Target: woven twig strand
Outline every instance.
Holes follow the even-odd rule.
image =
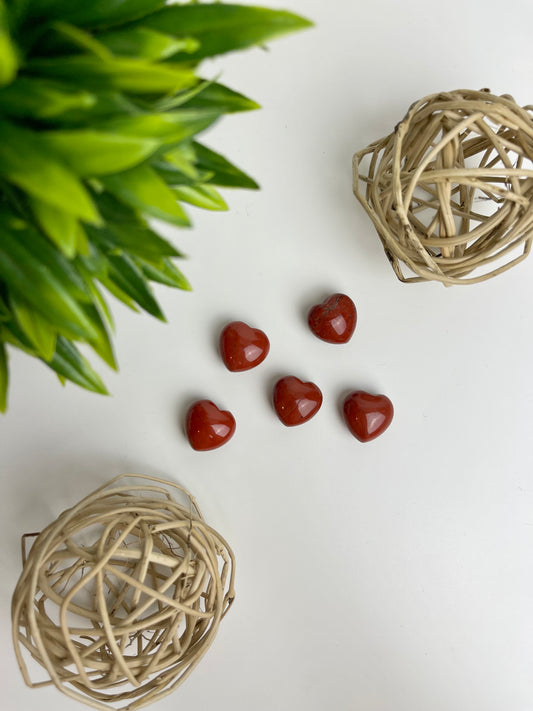
[[[525,258],[530,251],[533,232],[533,106],[520,107],[509,95],[497,96],[484,89],[480,91],[460,90],[428,96],[413,104],[392,133],[353,156],[353,192],[372,219],[396,275],[402,282],[439,281],[446,285],[476,283],[500,274]],[[414,275],[404,275],[405,265]]]
[[[152,477],[123,474],[64,512],[36,537],[25,563],[12,600],[13,635],[17,659],[26,684],[33,687],[54,684],[60,691],[96,709],[137,709],[167,695],[186,679],[209,648],[234,597],[234,555],[222,537],[205,523],[193,498],[181,487]],[[47,681],[32,683],[26,662],[24,649],[49,674]],[[179,504],[170,493],[169,486],[186,498],[186,504]],[[128,485],[122,477],[133,476],[136,483]]]

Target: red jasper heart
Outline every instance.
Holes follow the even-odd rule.
[[[265,359],[268,354],[270,347],[269,341],[265,333],[259,329],[253,328],[241,321],[235,321],[226,325],[221,333],[219,346],[222,358],[227,368],[234,373],[248,370],[257,366]]]
[[[366,442],[376,438],[386,430],[392,421],[394,411],[392,403],[389,398],[384,395],[373,395],[364,391],[354,391],[345,398],[343,406],[344,419],[351,433],[361,442]]]
[[[233,415],[228,411],[222,411],[210,400],[199,400],[192,404],[188,410],[186,417],[186,430],[189,441],[194,450],[205,451],[216,449],[230,440],[235,431],[236,425]]]
[[[319,388],[313,382],[303,382],[299,379],[293,376],[288,376],[279,380],[274,387],[273,398],[274,407],[281,422],[287,426],[293,426],[301,424],[312,418],[320,408],[322,403],[322,394]]]
[[[344,294],[337,293],[326,298],[323,302],[312,307],[308,315],[308,323],[311,330],[317,337],[327,342],[336,344],[347,343],[352,336],[356,326],[357,314],[355,305],[351,298]]]

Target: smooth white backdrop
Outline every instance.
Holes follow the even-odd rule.
[[[119,375],[100,367],[113,396],[106,399],[59,383],[42,365],[13,353],[10,410],[0,422],[0,484],[2,633],[0,674],[5,711],[66,711],[78,705],[53,689],[27,690],[17,670],[10,642],[10,597],[20,571],[20,534],[39,529],[99,484],[124,471],[151,473],[175,480],[195,493],[206,519],[230,541],[237,558],[237,599],[211,650],[186,684],[156,708],[239,711],[532,711],[533,707],[533,434],[533,258],[487,284],[447,289],[437,284],[402,285],[396,280],[369,220],[351,194],[351,153],[389,132],[414,100],[439,90],[489,87],[496,93],[512,93],[520,104],[533,103],[532,6],[527,0],[429,2],[288,0],[283,5],[314,20],[317,28],[204,66],[207,77],[223,71],[222,81],[261,102],[262,111],[225,118],[204,140],[258,178],[262,192],[225,192],[231,211],[221,214],[194,211],[194,230],[173,233],[173,239],[190,257],[182,266],[194,286],[194,293],[157,289],[168,325],[115,306]],[[362,446],[346,430],[338,409],[344,393],[356,387],[389,394],[396,407],[394,423],[382,438]],[[184,410],[195,397],[208,397],[235,414],[238,432],[226,447],[208,454],[191,451],[183,432]],[[216,342],[223,323],[238,318],[267,331],[272,353],[258,369],[241,374],[228,373],[218,357]],[[315,381],[325,394],[320,414],[300,428],[284,428],[273,413],[269,395],[276,378],[287,373]],[[349,345],[331,346],[315,339],[305,326],[307,309],[333,291],[347,292],[358,305],[359,325]]]

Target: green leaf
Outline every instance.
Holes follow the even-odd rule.
[[[34,196],[90,222],[98,223],[98,215],[89,195],[79,180],[47,147],[39,138],[37,134],[5,121],[0,121],[0,172],[11,182]]]
[[[67,22],[59,21],[52,24],[51,29],[60,35],[59,50],[65,45],[74,45],[74,47],[84,50],[104,61],[113,60],[113,55],[107,47],[99,42],[93,35]],[[48,34],[47,37],[51,37],[51,45],[47,46],[46,51],[42,54],[58,53],[53,50],[57,49],[53,41],[57,38]],[[40,47],[40,54],[43,49]]]
[[[212,172],[213,176],[209,180],[210,183],[222,187],[234,187],[250,189],[258,189],[259,185],[249,176],[231,163],[223,156],[208,148],[200,143],[194,142],[193,145],[197,158],[197,167]]]
[[[164,158],[167,163],[169,163],[181,173],[194,181],[199,181],[201,175],[196,166],[197,157],[194,149],[191,143],[182,142],[180,145],[165,153]]]
[[[190,283],[178,268],[172,263],[170,259],[163,259],[157,266],[142,260],[138,260],[138,263],[146,277],[152,281],[163,284],[167,286],[184,290],[191,291],[192,289]]]
[[[54,123],[57,127],[63,125],[67,129],[78,127],[83,128],[90,124],[95,128],[95,123],[102,120],[110,117],[125,114],[139,114],[139,108],[122,93],[114,91],[97,91],[91,94],[95,100],[91,106],[81,107],[66,110],[60,115],[54,117]]]
[[[78,221],[75,216],[37,198],[30,198],[30,203],[37,221],[43,231],[61,251],[66,257],[71,258],[76,254],[78,243],[79,232],[81,228]]]
[[[153,12],[164,5],[165,0],[90,0],[90,2],[82,2],[70,0],[30,0],[29,9],[32,19],[59,19],[85,27],[105,27],[138,19]]]
[[[10,302],[16,319],[19,325],[30,341],[35,348],[38,354],[47,362],[51,360],[55,351],[56,344],[57,332],[49,321],[38,312],[24,299],[12,293],[10,298]]]
[[[0,325],[0,341],[10,344],[29,355],[34,357],[38,356],[31,342],[15,320],[12,317],[10,321]]]
[[[199,42],[191,38],[179,38],[139,26],[113,31],[98,35],[98,40],[108,48],[114,55],[137,57],[155,61],[168,58],[179,52],[191,53],[198,49]]]
[[[5,413],[7,409],[7,402],[9,382],[8,361],[7,353],[5,345],[3,341],[0,341],[0,411]]]
[[[18,67],[18,59],[16,49],[11,37],[8,18],[8,12],[4,0],[0,0],[0,86],[4,86],[12,82],[17,73]]]
[[[154,64],[144,60],[135,58],[118,58],[104,62],[95,56],[87,55],[74,55],[57,58],[48,58],[29,61],[26,66],[27,72],[35,73],[51,78],[72,82],[76,86],[81,86],[86,89],[97,91],[103,89],[121,90],[134,94],[168,92],[174,92],[189,87],[197,81],[193,71],[180,64]]]
[[[142,20],[142,26],[180,36],[191,36],[200,41],[200,48],[187,57],[195,60],[257,45],[291,32],[311,27],[311,22],[290,12],[242,5],[217,3],[210,4],[199,3],[167,6]]]
[[[213,82],[207,84],[206,88],[199,92],[187,102],[187,108],[202,108],[216,110],[222,113],[230,113],[254,110],[261,108],[258,103],[220,83]]]
[[[198,185],[194,186],[185,185],[173,188],[173,192],[179,200],[207,210],[220,211],[224,211],[228,210],[228,206],[220,194],[212,187],[208,185]]]
[[[84,282],[72,262],[51,245],[38,231],[29,226],[25,226],[15,233],[25,248],[30,251],[34,258],[38,260],[69,293],[79,302],[89,303],[90,299]]]
[[[120,200],[146,214],[179,226],[189,226],[189,220],[172,192],[165,183],[149,165],[144,164],[115,175],[103,177],[102,182],[109,191]]]
[[[114,321],[110,310],[96,283],[93,273],[87,268],[83,259],[76,259],[76,266],[78,271],[84,280],[91,296],[94,307],[97,309],[100,321],[104,329],[108,332],[114,330]],[[103,273],[107,273],[107,260],[101,257],[106,263],[106,267]]]
[[[134,300],[125,292],[110,278],[106,276],[99,276],[98,278],[101,283],[113,296],[124,304],[133,311],[138,312],[139,310]]]
[[[82,260],[77,260],[77,268],[81,275],[84,279],[91,296],[93,303],[99,314],[100,319],[109,332],[114,330],[114,321],[110,310],[106,302],[97,285],[93,275],[87,268]],[[106,268],[105,273],[108,272]]]
[[[42,132],[40,136],[46,147],[57,155],[79,176],[97,176],[115,173],[128,169],[140,163],[153,153],[161,145],[158,141],[147,138],[142,138],[90,130],[76,130],[70,131],[63,130],[50,132]]]
[[[199,133],[209,127],[220,117],[220,113],[212,110],[200,109],[184,109],[171,112],[121,117],[98,123],[98,129],[126,136],[134,136],[138,138],[148,138],[156,139],[163,144],[176,144]]]
[[[96,305],[92,305],[86,310],[93,324],[97,325],[97,330],[98,336],[90,340],[89,344],[93,349],[102,359],[105,363],[109,365],[112,369],[117,370],[117,364],[113,348],[108,331],[102,319],[100,308]]]
[[[0,229],[0,276],[14,293],[24,298],[43,316],[48,319],[59,329],[76,337],[91,339],[96,338],[98,334],[83,308],[76,298],[78,291],[77,286],[65,272],[59,277],[63,271],[61,254],[50,246],[50,250],[56,254],[58,265],[54,268],[44,254],[45,250],[33,233],[28,230],[13,234],[4,227]]]
[[[146,311],[160,320],[165,321],[165,317],[153,295],[151,290],[142,272],[130,258],[124,255],[119,256],[108,256],[110,266],[109,273],[109,279],[140,306]]]
[[[47,363],[57,374],[65,378],[90,391],[107,395],[108,392],[100,377],[92,368],[87,360],[70,341],[60,335],[57,340],[56,351],[50,362]]]
[[[153,259],[159,259],[166,256],[179,256],[179,252],[170,244],[150,229],[140,224],[134,226],[109,223],[107,227],[102,229],[90,228],[89,233],[92,240],[106,252],[117,252],[126,251],[142,258]]]
[[[165,182],[168,186],[195,185],[201,183],[207,183],[214,174],[210,172],[205,172],[195,171],[195,176],[192,178],[166,161],[153,161],[151,164],[154,169],[157,173]]]
[[[20,76],[17,81],[0,90],[0,112],[17,118],[44,119],[51,119],[73,109],[78,109],[84,111],[94,106],[97,101],[96,96],[86,91],[74,89],[70,87],[40,79],[34,79]]]

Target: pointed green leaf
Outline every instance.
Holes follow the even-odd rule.
[[[209,180],[210,183],[222,187],[234,187],[250,189],[258,189],[259,185],[249,176],[231,163],[223,156],[208,148],[204,145],[194,142],[193,145],[197,158],[197,167],[212,172],[213,176]]]
[[[103,177],[102,181],[107,190],[122,201],[146,214],[179,226],[189,226],[189,220],[170,189],[150,166],[144,164],[116,175]]]
[[[312,26],[311,22],[290,12],[250,6],[219,3],[212,4],[194,3],[167,6],[147,17],[140,24],[145,27],[180,36],[191,36],[199,40],[200,46],[197,51],[187,56],[195,60],[257,45],[294,31],[304,29]]]
[[[76,254],[80,227],[78,221],[75,216],[37,198],[30,198],[30,203],[37,221],[43,231],[61,251],[66,257],[71,258]]]
[[[50,361],[55,351],[56,343],[57,333],[52,324],[37,311],[24,299],[12,293],[10,300],[14,315],[17,320],[19,325],[39,354],[46,361]]]
[[[56,351],[51,361],[46,364],[57,373],[65,378],[90,391],[107,395],[108,392],[100,377],[92,368],[87,360],[69,340],[60,336],[57,340]]]
[[[109,275],[109,279],[115,283],[122,291],[133,299],[139,306],[152,315],[160,320],[165,321],[165,317],[153,295],[153,294],[142,272],[129,257],[123,255],[119,256],[109,256],[108,259],[110,264]]]
[[[12,345],[32,356],[37,356],[37,353],[31,342],[15,320],[11,317],[10,321],[0,324],[0,340]]]
[[[79,180],[45,145],[36,134],[6,121],[0,121],[0,170],[9,181],[26,191],[31,195],[62,209],[90,222],[98,222],[98,215],[89,195]]]
[[[130,168],[140,163],[156,151],[160,143],[149,138],[142,138],[88,130],[60,131],[44,132],[40,134],[41,139],[48,149],[58,155],[78,176],[96,176],[119,172]]]
[[[65,45],[68,47],[73,45],[77,48],[86,51],[104,61],[113,60],[113,53],[104,45],[99,42],[93,35],[72,24],[61,21],[56,21],[51,27],[59,36],[60,41],[59,48],[62,49]],[[57,38],[52,35],[51,40],[51,47],[46,46],[48,50],[47,54],[54,50],[55,46],[54,42]]]
[[[217,82],[211,82],[200,92],[199,92],[186,103],[187,108],[201,108],[217,110],[222,113],[231,113],[258,109],[261,108],[258,103],[239,93]]]
[[[139,26],[109,32],[97,35],[99,42],[105,45],[113,54],[121,56],[131,56],[155,61],[168,58],[179,52],[191,53],[198,49],[199,42],[191,38],[179,38]]]
[[[7,407],[7,402],[9,382],[8,361],[7,353],[5,345],[3,341],[0,341],[0,412],[6,413]]]
[[[169,163],[164,161],[153,161],[151,164],[153,168],[157,173],[165,182],[169,186],[195,185],[201,183],[208,183],[215,173],[203,171],[201,172],[195,169],[195,176],[192,178],[185,174]]]
[[[207,210],[220,211],[224,211],[228,210],[228,206],[216,189],[208,185],[198,185],[194,186],[184,185],[173,188],[173,192],[179,200]]]
[[[113,296],[124,304],[133,311],[138,312],[139,310],[134,300],[115,283],[110,277],[104,276],[97,277],[101,283]]]
[[[212,110],[200,109],[184,109],[171,112],[130,116],[125,116],[99,123],[97,129],[126,136],[156,139],[163,144],[176,144],[208,128],[220,117],[220,113]]]
[[[28,226],[11,233],[18,238],[21,244],[26,250],[30,251],[32,255],[75,299],[81,303],[89,303],[90,299],[84,282],[72,262],[51,245],[48,240],[41,235],[39,231]]]
[[[73,2],[73,0],[29,0],[29,8],[32,18],[59,19],[86,27],[105,27],[138,19],[153,12],[164,5],[165,0],[92,0],[88,2]]]
[[[144,225],[127,225],[108,223],[108,227],[102,229],[90,228],[89,233],[93,241],[105,252],[120,251],[124,250],[142,258],[157,259],[167,256],[179,256],[179,252],[168,242]]]
[[[3,228],[0,232],[0,276],[13,292],[24,298],[38,311],[56,326],[74,337],[91,338],[97,337],[97,333],[81,306],[71,292],[76,290],[76,286],[67,278],[58,278],[56,269],[42,259],[41,253],[36,255],[34,248],[36,240],[28,240],[29,231],[20,232],[15,235]],[[55,249],[59,261],[61,255]]]
[[[146,277],[152,281],[163,284],[167,286],[184,290],[191,291],[192,287],[190,283],[178,268],[168,259],[164,259],[157,266],[149,263],[143,260],[139,260],[138,263]]]
[[[196,166],[197,157],[194,148],[190,142],[182,142],[180,145],[167,152],[163,156],[166,162],[170,164],[187,177],[195,181],[200,180],[200,173]]]
[[[82,259],[78,259],[76,265],[79,272],[84,279],[93,301],[94,306],[98,311],[100,318],[107,330],[114,331],[114,321],[110,310],[96,283],[94,276],[87,268]]]
[[[90,106],[73,107],[54,117],[54,123],[58,126],[63,126],[68,129],[74,126],[83,126],[90,125],[94,128],[96,123],[111,116],[115,116],[125,114],[136,114],[140,112],[138,106],[128,99],[125,94],[117,91],[95,91],[90,94],[95,100]]]
[[[18,59],[16,49],[11,37],[8,19],[8,12],[4,0],[0,0],[0,86],[4,86],[12,82],[16,75],[18,68]]]
[[[0,112],[16,118],[47,119],[53,118],[73,109],[86,110],[94,106],[98,100],[95,95],[83,90],[76,90],[71,87],[66,87],[56,83],[40,79],[36,79],[20,76],[17,81],[0,90]]]
[[[91,91],[98,91],[104,89],[115,89],[135,94],[167,92],[174,92],[192,86],[197,81],[193,70],[186,68],[181,64],[154,64],[141,59],[121,57],[105,62],[91,55],[72,55],[59,58],[36,59],[27,63],[27,70],[31,73],[37,73],[46,77],[72,82],[76,86],[80,86]]]
[[[100,314],[100,309],[92,305],[87,308],[87,312],[93,324],[97,325],[97,330],[98,336],[94,339],[89,340],[89,344],[93,349],[102,359],[105,363],[115,370],[117,369],[117,364],[113,347],[109,334]]]

